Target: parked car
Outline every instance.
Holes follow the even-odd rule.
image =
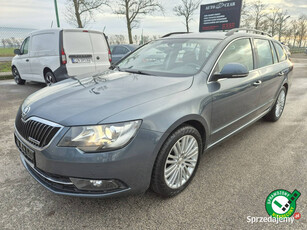
[[[133,51],[138,48],[138,45],[129,44],[127,45],[112,45],[110,46],[112,57],[112,64],[116,63],[128,54],[132,52]]]
[[[283,47],[285,51],[289,58],[290,56],[291,58],[291,54],[290,49],[287,45],[283,45]]]
[[[26,80],[40,82],[52,83],[63,80],[76,75],[99,71],[107,70],[110,66],[111,59],[111,55],[108,43],[105,36],[102,32],[92,30],[76,29],[50,29],[46,30],[39,30],[31,33],[23,42],[20,48],[14,51],[16,55],[12,61],[12,73],[17,84],[24,84]]]
[[[277,121],[281,117],[290,85],[293,66],[279,42],[268,36],[232,31],[226,32],[217,32],[178,34],[153,41],[135,51],[122,60],[110,71],[91,76],[73,78],[44,88],[29,96],[23,103],[18,111],[15,123],[15,138],[23,164],[30,174],[41,184],[54,193],[75,196],[102,197],[145,192],[149,187],[155,192],[166,197],[174,196],[186,188],[196,173],[203,152],[209,149],[263,117],[270,121]],[[156,53],[160,60],[150,58]],[[199,177],[197,183],[207,183]]]

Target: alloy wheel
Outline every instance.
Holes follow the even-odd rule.
[[[275,115],[276,117],[280,117],[281,113],[282,113],[284,108],[286,95],[284,90],[282,90],[279,95],[277,101],[275,111]]]
[[[196,138],[191,135],[185,135],[178,140],[173,146],[168,154],[164,168],[164,178],[167,186],[173,189],[177,189],[186,183],[190,178],[197,164],[198,159],[199,155],[199,147]]]

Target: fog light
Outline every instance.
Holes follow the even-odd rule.
[[[93,186],[97,187],[101,187],[101,186],[103,182],[102,180],[90,180],[90,184],[91,182]]]
[[[96,191],[104,191],[113,190],[125,187],[119,181],[113,180],[102,180],[84,179],[74,178],[70,178],[70,179],[75,186],[79,189],[81,190]]]

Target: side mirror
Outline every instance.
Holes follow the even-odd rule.
[[[14,54],[18,55],[22,54],[21,53],[20,49],[14,49]]]
[[[240,78],[248,76],[249,72],[247,68],[243,65],[238,63],[227,63],[222,69],[220,73],[217,73],[213,76],[212,80],[216,81],[216,80],[224,78]]]

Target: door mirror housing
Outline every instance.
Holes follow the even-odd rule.
[[[239,63],[227,63],[222,69],[220,73],[215,73],[213,76],[212,80],[216,81],[216,80],[224,78],[240,78],[248,76],[249,72],[247,68],[243,65]]]
[[[14,54],[19,55],[21,55],[21,53],[20,49],[14,49]]]

